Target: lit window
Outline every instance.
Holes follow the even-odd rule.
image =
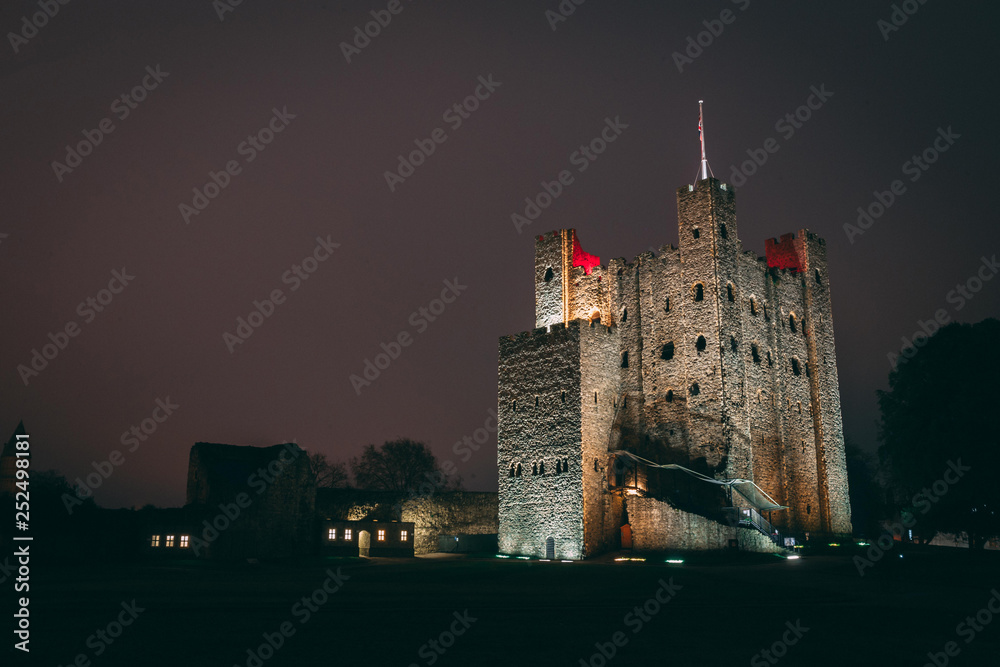
[[[332,528],[328,530],[328,540],[332,541],[336,539],[336,532],[337,534],[336,528]]]
[[[188,535],[181,535],[180,538],[180,542],[179,546],[182,548],[187,548],[189,545],[189,539],[190,539]]]
[[[350,529],[345,529],[344,534],[344,539],[347,540],[351,540],[352,538],[352,530]]]
[[[378,541],[384,541],[385,539],[385,530],[380,528],[377,532],[377,537]]]
[[[169,548],[174,546],[174,535],[166,535],[165,542],[165,547]]]
[[[400,534],[400,541],[404,542],[408,540],[408,531],[404,530],[402,530]]]
[[[150,546],[153,547],[159,547],[160,545],[160,535],[152,535],[150,539]]]

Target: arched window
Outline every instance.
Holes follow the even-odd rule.
[[[562,469],[565,473],[568,469],[568,461],[565,457],[562,461]]]
[[[673,395],[673,391],[672,390],[668,390],[666,394],[666,401],[668,402],[672,402],[674,397]]]
[[[621,368],[628,368],[629,365],[628,360],[628,351],[623,351],[621,357]]]
[[[622,310],[621,317],[621,322],[624,323],[627,321],[627,308],[623,308]]]
[[[767,359],[769,367],[773,367],[774,365],[773,359],[770,351],[768,351],[767,354]]]
[[[667,342],[663,347],[661,351],[661,359],[666,360],[671,360],[674,355],[674,342]]]
[[[794,333],[796,332],[796,319],[794,314],[790,314],[788,321],[791,332]]]
[[[700,231],[697,227],[693,229],[693,238],[698,239],[700,236]]]
[[[707,343],[705,337],[701,334],[696,341],[696,349],[699,353],[706,349]]]
[[[534,476],[538,474],[538,466],[536,462],[534,465],[533,463],[533,468],[532,475]]]
[[[543,475],[545,474],[544,463],[545,462],[540,462],[539,465],[539,475]]]
[[[567,392],[563,391],[561,393],[561,400],[564,404],[566,401],[566,393]]]
[[[738,346],[738,344],[735,338],[736,337],[731,336],[730,339],[730,344],[732,352],[737,352]]]
[[[550,267],[548,267],[545,272],[544,276],[544,280],[545,282],[549,282],[553,279],[554,275],[554,270]]]
[[[820,271],[817,268],[814,273],[815,281],[818,284],[822,284]]]
[[[734,289],[732,284],[727,284],[727,297],[729,302],[735,302],[735,298]]]
[[[515,466],[513,465],[511,465],[509,473],[509,477],[513,478],[515,475]]]
[[[751,349],[752,359],[754,363],[759,365],[761,363],[761,359],[759,353],[759,349],[757,344],[752,344]]]
[[[665,303],[665,312],[670,312],[670,298],[666,296]]]
[[[807,515],[811,514],[811,505],[808,505],[808,503],[806,509]]]
[[[792,371],[794,375],[799,376],[801,373],[799,362],[797,358],[791,357],[791,365]]]
[[[561,466],[561,462],[558,458],[557,460],[555,473],[557,474],[561,474],[562,470]]]
[[[751,315],[757,315],[757,307],[756,302],[754,298],[750,298],[750,309]]]
[[[699,383],[693,383],[690,388],[689,393],[693,396],[697,396],[700,392],[700,388],[698,384]]]
[[[726,223],[720,223],[719,229],[720,235],[722,239],[727,239],[728,237],[727,228],[725,224]]]
[[[703,300],[704,296],[704,286],[700,283],[696,283],[693,288],[694,292],[694,300],[697,302]]]
[[[514,476],[518,477],[522,476],[522,468],[520,463],[518,463],[516,467],[516,475]]]

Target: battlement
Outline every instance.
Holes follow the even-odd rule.
[[[765,240],[765,249],[768,268],[790,269],[794,272],[800,272],[806,267],[805,256],[804,239],[796,237],[795,233],[782,234],[779,240],[773,238]]]

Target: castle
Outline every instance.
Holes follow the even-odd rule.
[[[807,230],[766,241],[766,259],[742,248],[738,233],[734,190],[703,170],[697,183],[677,189],[679,248],[668,245],[630,261],[611,259],[607,266],[583,250],[574,228],[545,233],[535,239],[535,330],[500,338],[498,407],[499,543],[501,553],[577,560],[628,545],[647,550],[724,548],[733,545],[761,551],[778,550],[775,530],[790,535],[852,533],[825,241]]]

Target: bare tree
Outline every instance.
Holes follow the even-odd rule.
[[[367,445],[360,456],[351,459],[351,468],[359,488],[378,489],[397,493],[418,492],[423,488],[429,488],[432,492],[453,489],[459,486],[457,479],[451,479],[439,470],[436,458],[426,444],[408,439],[399,439],[386,442],[378,448],[371,444]]]
[[[345,462],[330,462],[325,453],[312,453],[308,455],[311,467],[316,476],[317,486],[323,488],[337,488],[346,487],[348,483],[348,479],[347,466]]]

